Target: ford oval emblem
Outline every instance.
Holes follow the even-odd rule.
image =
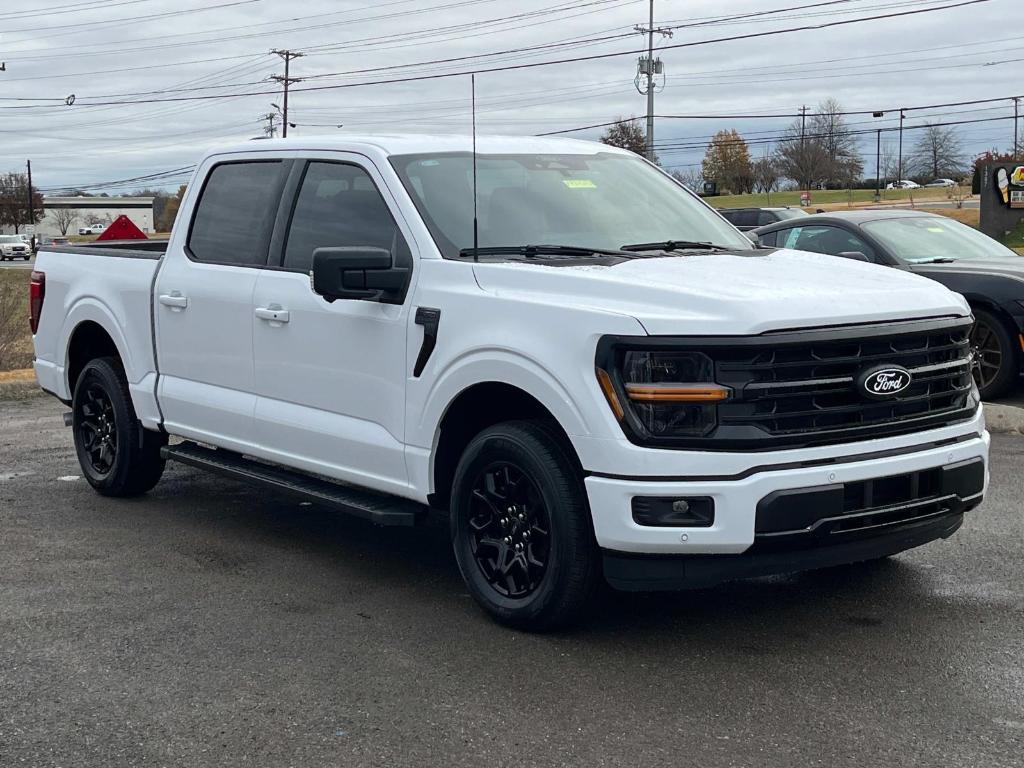
[[[861,374],[858,381],[859,387],[864,395],[873,399],[883,399],[895,396],[907,389],[912,382],[912,374],[906,369],[899,366],[888,366],[869,370]]]

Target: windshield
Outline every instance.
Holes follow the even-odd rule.
[[[20,236],[4,235],[6,236],[0,236],[0,243],[17,244],[23,244],[24,242]]]
[[[808,212],[801,209],[781,209],[776,212],[779,220],[786,220],[809,216]]]
[[[477,202],[479,247],[490,247],[553,244],[615,251],[625,244],[682,241],[708,243],[744,251],[752,249],[750,241],[684,189],[639,158],[610,153],[591,155],[477,155]],[[392,163],[445,258],[458,258],[460,250],[473,247],[473,170],[471,153],[392,156]]]
[[[1013,251],[975,229],[949,218],[948,217],[905,217],[865,222],[862,227],[885,246],[896,257],[909,263],[928,261],[940,258],[958,260],[1005,258],[1019,258]]]

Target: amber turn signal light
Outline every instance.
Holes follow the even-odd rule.
[[[668,402],[693,403],[711,403],[720,402],[728,399],[730,392],[728,388],[717,385],[703,384],[682,384],[674,383],[654,384],[648,383],[640,384],[625,384],[626,393],[633,402],[657,403]]]
[[[608,373],[602,369],[596,368],[596,374],[601,388],[617,420],[622,421],[624,417],[624,410],[622,405],[619,400],[613,384]]]

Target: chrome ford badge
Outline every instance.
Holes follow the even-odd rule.
[[[868,370],[861,374],[858,380],[859,387],[866,396],[873,399],[883,399],[895,396],[907,389],[912,382],[912,375],[907,369],[897,366],[890,366]]]

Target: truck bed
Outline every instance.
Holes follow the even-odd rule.
[[[67,354],[73,334],[94,332],[101,327],[110,336],[122,361],[139,418],[148,426],[160,423],[155,394],[156,366],[153,339],[153,283],[168,242],[161,240],[101,241],[101,242],[43,248],[38,253],[34,269],[45,276],[44,309],[34,338],[36,354],[34,368],[41,387],[65,401],[70,401],[76,375],[76,361],[69,359]]]

